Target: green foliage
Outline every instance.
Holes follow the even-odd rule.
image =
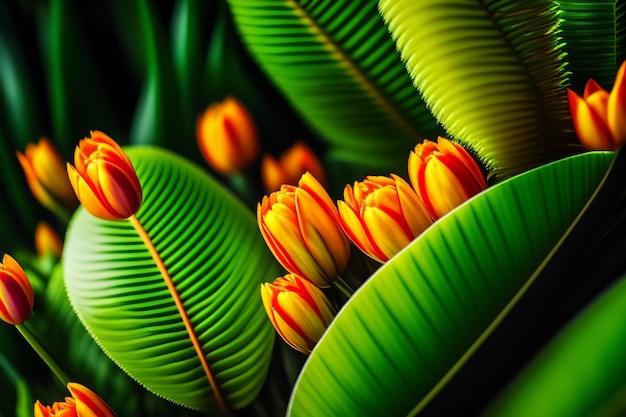
[[[395,257],[381,267],[347,302],[312,353],[302,371],[292,396],[288,416],[314,415],[339,416],[355,413],[361,415],[415,415],[426,406],[484,341],[534,281],[551,252],[591,196],[613,158],[611,153],[589,153],[562,160],[522,174],[491,188],[441,219]]]
[[[617,69],[626,58],[626,3],[622,0],[592,0],[584,1],[576,0],[568,1],[559,0],[558,3],[560,11],[559,16],[562,20],[560,26],[562,30],[561,35],[564,44],[563,49],[567,54],[567,59],[571,73],[571,88],[581,95],[588,79],[592,78],[600,84],[603,88],[608,89],[612,87]]]
[[[279,1],[229,0],[235,22],[247,47],[260,66],[274,82],[306,121],[311,124],[329,146],[329,160],[342,167],[344,181],[361,180],[360,176],[378,173],[388,175],[390,171],[406,173],[406,158],[410,149],[427,137],[431,138],[442,132],[414,88],[377,9],[376,0],[311,2],[286,0]],[[353,172],[345,173],[346,163],[360,167]]]
[[[137,216],[149,235],[172,278],[222,395],[230,407],[237,409],[247,406],[254,400],[264,382],[269,363],[274,331],[261,305],[259,284],[280,275],[280,269],[262,240],[254,215],[210,177],[184,159],[162,150],[141,147],[127,149],[143,187],[144,200]],[[68,229],[64,253],[64,273],[69,298],[80,319],[106,353],[130,375],[150,390],[177,403],[202,411],[217,410],[216,398],[165,282],[146,246],[129,221],[106,221],[95,218],[81,208],[77,211]]]
[[[572,152],[570,146],[576,143],[572,130],[565,88],[566,74],[557,37],[557,12],[554,3],[548,0],[517,1],[450,1],[426,0],[417,2],[410,0],[396,1],[381,0],[380,5],[381,12],[396,42],[415,85],[420,91],[433,113],[453,137],[473,148],[492,173],[502,179],[564,156]]]
[[[622,279],[617,284],[611,287],[587,307],[561,332],[555,338],[498,397],[492,407],[483,415],[513,417],[535,415],[549,415],[554,417],[613,416],[625,415],[626,409],[624,394],[626,387],[626,371],[623,359],[623,353],[626,348],[626,329],[622,324],[626,309],[626,280]]]

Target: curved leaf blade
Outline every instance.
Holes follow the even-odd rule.
[[[565,66],[556,36],[558,20],[555,3],[549,0],[517,1],[445,1],[380,0],[381,12],[396,42],[415,85],[423,95],[427,105],[452,136],[475,150],[490,170],[500,179],[506,178],[573,153],[572,146],[577,144],[572,129],[565,87],[566,77]]]
[[[259,298],[259,284],[280,275],[281,271],[259,234],[255,218],[249,210],[200,169],[181,157],[160,149],[139,147],[127,149],[144,189],[144,201],[137,215],[163,260],[183,303],[221,394],[230,408],[239,409],[249,404],[261,389],[269,363],[274,335]],[[171,295],[147,248],[129,221],[108,221],[97,219],[80,207],[69,225],[64,251],[64,272],[69,298],[80,319],[108,356],[130,375],[151,391],[176,403],[203,411],[217,411],[216,394],[212,389]]]
[[[623,415],[626,410],[623,394],[626,389],[626,368],[622,353],[626,350],[626,328],[623,324],[623,319],[626,314],[626,280],[623,279],[597,299],[563,330],[523,371],[496,399],[484,415],[513,417],[517,416],[542,415],[569,417],[596,415],[609,416]]]
[[[348,301],[313,351],[304,367],[292,396],[288,410],[290,416],[313,415],[337,416],[353,414],[403,416],[417,414],[452,377],[532,282],[533,274],[587,201],[611,162],[612,153],[589,153],[565,159],[525,173],[492,187],[441,219],[374,274]]]
[[[344,150],[343,156],[353,162],[358,162],[362,156],[376,155],[377,169],[396,167],[398,162],[406,163],[406,152],[425,137],[432,137],[441,131],[412,84],[377,9],[377,2],[373,0],[351,0],[311,2],[288,0],[277,1],[241,0],[229,0],[234,19],[245,43],[262,68],[294,106],[331,147]]]

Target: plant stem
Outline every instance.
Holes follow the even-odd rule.
[[[342,278],[338,276],[333,283],[337,289],[338,289],[348,298],[350,298],[354,291],[349,286]]]
[[[33,332],[26,323],[22,323],[15,326],[24,338],[47,365],[65,387],[70,382],[69,378],[62,369],[39,342],[33,333]]]

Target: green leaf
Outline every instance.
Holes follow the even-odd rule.
[[[396,42],[415,85],[419,89],[432,112],[454,138],[474,149],[492,173],[500,179],[506,178],[542,164],[571,154],[573,144],[577,143],[573,134],[565,88],[566,74],[557,36],[558,15],[556,7],[551,0],[516,1],[446,1],[380,0],[381,12]]]
[[[351,415],[375,415],[398,416],[415,415],[429,403],[472,355],[532,284],[545,260],[589,199],[613,158],[613,153],[586,153],[537,168],[491,187],[442,218],[395,257],[381,267],[347,302],[311,354],[302,371],[291,399],[288,411],[289,416],[312,415],[336,416]]]
[[[549,416],[554,417],[615,416],[624,415],[626,408],[624,393],[626,393],[626,364],[622,358],[626,349],[626,328],[623,324],[623,320],[626,315],[626,279],[622,279],[592,303],[551,342],[496,399],[491,407],[484,415],[489,416]]]
[[[562,30],[561,37],[565,43],[564,50],[567,54],[568,68],[572,73],[571,80],[571,88],[581,95],[588,79],[592,78],[607,90],[612,87],[617,70],[626,57],[626,2],[611,0],[573,0],[567,1],[559,0],[558,4],[561,12],[559,16],[562,20],[560,26]]]
[[[131,147],[128,151],[142,185],[145,198],[137,216],[163,261],[190,321],[193,332],[188,333],[170,292],[146,245],[130,221],[108,221],[97,219],[79,207],[68,228],[64,251],[64,273],[69,298],[80,319],[106,353],[126,372],[151,391],[176,403],[203,411],[217,411],[218,396],[210,384],[211,376],[216,380],[217,390],[230,408],[239,409],[251,403],[261,388],[268,368],[274,337],[274,331],[263,309],[259,293],[260,283],[274,278],[282,273],[261,237],[253,214],[206,173],[185,159],[163,150],[147,147]],[[205,373],[192,342],[196,338],[211,371]]]
[[[302,116],[321,136],[331,149],[343,150],[336,154],[344,158],[344,162],[357,163],[364,157],[370,158],[376,171],[405,169],[406,159],[409,150],[424,138],[440,134],[441,130],[415,90],[378,11],[376,0],[330,0],[315,2],[288,0],[229,0],[235,22],[247,47],[260,66]]]

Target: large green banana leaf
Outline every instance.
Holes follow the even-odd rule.
[[[343,416],[347,415],[378,416],[400,416],[415,415],[426,406],[470,358],[533,283],[544,265],[544,261],[577,217],[600,182],[613,157],[613,153],[587,153],[558,161],[524,173],[492,187],[442,218],[395,257],[385,264],[355,293],[338,314],[306,362],[292,395],[288,411],[289,416]]]
[[[380,10],[395,40],[415,85],[419,89],[432,112],[452,136],[475,150],[491,172],[501,179],[571,154],[576,141],[573,135],[565,86],[567,75],[558,37],[558,17],[556,4],[550,0],[517,1],[437,0],[380,0]]]
[[[366,174],[404,172],[408,151],[425,138],[442,133],[414,87],[377,9],[377,0],[328,0],[313,2],[290,0],[229,0],[234,20],[247,47],[260,66],[307,122],[317,130],[329,146],[329,159],[336,161],[347,163],[368,167]]]
[[[80,207],[69,224],[64,251],[64,274],[69,298],[80,319],[106,353],[130,375],[151,391],[182,405],[202,411],[219,411],[217,404],[222,399],[227,408],[238,409],[251,403],[261,388],[268,368],[274,337],[273,329],[261,305],[259,285],[280,275],[281,271],[262,239],[252,213],[208,175],[185,159],[158,148],[141,147],[127,149],[144,190],[144,201],[136,216],[143,225],[169,273],[192,325],[193,332],[188,333],[172,296],[147,247],[129,221],[108,221],[97,219]],[[205,373],[192,342],[195,337],[210,368]]]
[[[626,413],[626,403],[623,396],[626,391],[626,363],[623,358],[626,347],[626,327],[623,322],[626,315],[626,279],[622,279],[618,283],[610,288],[590,305],[535,358],[531,363],[498,397],[492,406],[484,415],[493,417],[552,416],[550,417],[621,416]]]
[[[567,52],[568,69],[571,73],[571,88],[581,94],[588,79],[592,78],[606,89],[610,89],[613,84],[618,68],[626,58],[626,1],[620,0],[558,0],[561,21],[560,26],[562,30],[560,35],[564,43],[563,49]]]

